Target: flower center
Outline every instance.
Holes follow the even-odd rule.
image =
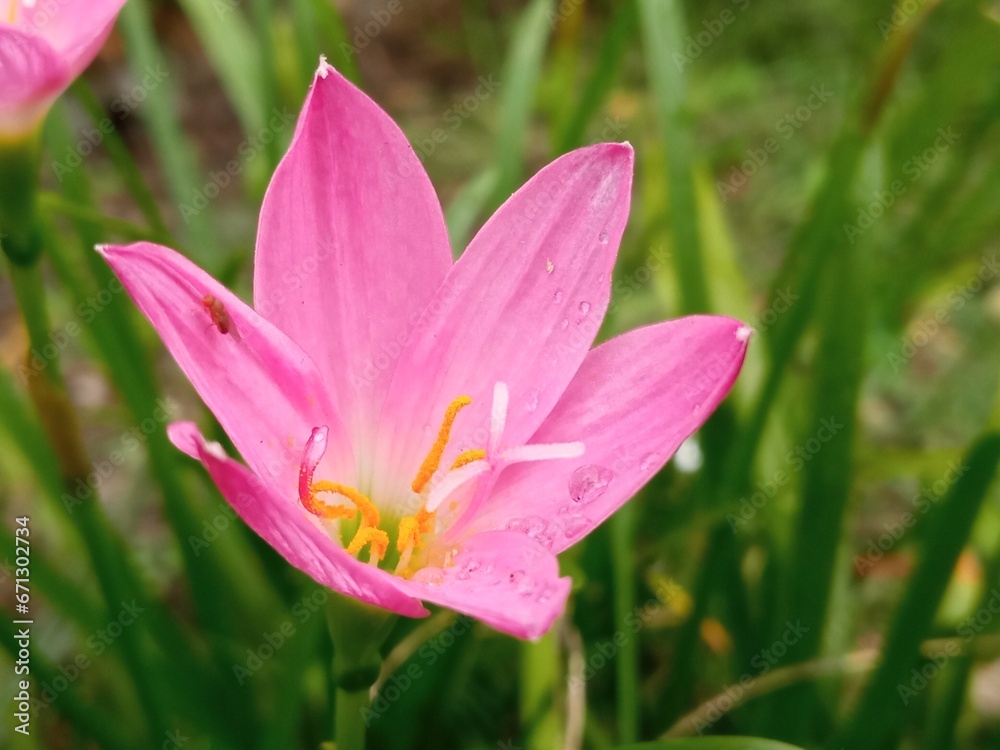
[[[340,483],[314,479],[314,474],[327,448],[328,428],[324,426],[314,428],[304,450],[299,472],[298,495],[302,508],[323,521],[334,523],[342,541],[351,538],[344,548],[350,555],[357,556],[368,546],[369,553],[368,563],[392,569],[396,575],[408,577],[421,566],[420,554],[428,538],[434,536],[439,524],[438,510],[461,490],[482,476],[517,462],[579,457],[585,451],[581,442],[518,446],[501,450],[501,442],[506,422],[509,394],[506,384],[497,383],[495,387],[488,445],[486,449],[474,448],[458,453],[447,472],[440,473],[441,463],[459,413],[473,401],[468,395],[457,396],[447,407],[438,433],[410,486],[420,505],[414,514],[401,517],[392,529],[392,522],[384,522],[378,508],[367,495],[357,489]],[[390,531],[395,531],[396,545],[390,546]],[[450,511],[455,510],[456,501],[445,506]]]

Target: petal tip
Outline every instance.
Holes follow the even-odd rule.
[[[735,334],[736,338],[741,342],[747,343],[754,333],[755,332],[754,328],[748,325],[742,325],[736,329]]]
[[[325,55],[320,55],[318,67],[316,71],[316,78],[321,79],[326,79],[331,72],[335,72],[335,68],[329,63]]]

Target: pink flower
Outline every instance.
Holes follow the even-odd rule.
[[[38,125],[54,101],[91,62],[106,39],[125,0],[0,0],[0,140],[16,138],[31,132]]]
[[[292,144],[274,176],[263,204],[256,250],[254,310],[175,251],[147,243],[100,249],[249,465],[232,460],[188,422],[170,425],[171,440],[201,462],[242,518],[287,560],[333,590],[405,615],[425,616],[422,600],[455,609],[519,637],[539,637],[564,608],[571,580],[559,577],[556,554],[583,538],[644,485],[725,397],[742,364],[750,330],[729,317],[695,316],[631,331],[590,351],[609,301],[613,265],[629,209],[634,154],[628,144],[601,144],[569,153],[543,169],[501,207],[454,264],[440,206],[426,174],[404,135],[383,111],[324,62],[304,106]]]

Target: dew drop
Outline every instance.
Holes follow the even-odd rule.
[[[557,289],[553,295],[553,301],[556,305],[562,302],[563,296],[563,292],[561,289]]]
[[[554,270],[555,266],[553,262],[549,259],[547,259],[546,262],[546,270],[548,274],[551,274]]]
[[[588,315],[591,309],[591,304],[586,301],[582,301],[578,306],[578,310],[581,316],[584,317]]]
[[[562,520],[563,533],[567,539],[572,539],[583,533],[590,525],[590,519],[585,516],[578,514],[566,515]]]
[[[413,581],[429,585],[438,586],[444,583],[445,578],[445,574],[442,569],[433,567],[425,567],[415,572],[412,578]]]
[[[531,389],[526,395],[526,410],[530,413],[534,412],[537,409],[539,400],[539,390],[537,387]]]
[[[481,566],[480,562],[473,558],[464,561],[460,567],[455,577],[460,580],[466,580],[470,578],[472,574],[480,570]]]
[[[652,452],[642,456],[639,465],[640,470],[644,471],[648,471],[655,466],[659,459],[659,454]]]
[[[569,320],[564,318],[560,323],[559,326],[561,330],[565,330],[567,329],[569,324]]]
[[[609,237],[608,232],[603,231],[598,234],[598,241],[602,244],[607,244]]]
[[[510,583],[514,586],[517,593],[522,596],[529,596],[535,591],[536,585],[533,579],[523,570],[515,570],[510,574],[509,579]]]
[[[615,474],[609,469],[595,465],[585,465],[576,469],[569,479],[568,488],[571,499],[578,504],[585,505],[600,497],[604,493]]]

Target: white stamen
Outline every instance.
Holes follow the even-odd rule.
[[[575,458],[583,455],[585,450],[584,442],[542,444],[526,445],[510,448],[500,456],[504,461],[511,464],[515,463],[546,460]]]
[[[475,460],[457,469],[449,471],[445,476],[431,491],[425,506],[428,512],[434,512],[452,494],[468,482],[491,470],[491,466],[486,460]]]
[[[491,419],[490,435],[488,449],[488,455],[495,455],[504,431],[509,401],[509,390],[505,383],[497,382],[494,389]]]

